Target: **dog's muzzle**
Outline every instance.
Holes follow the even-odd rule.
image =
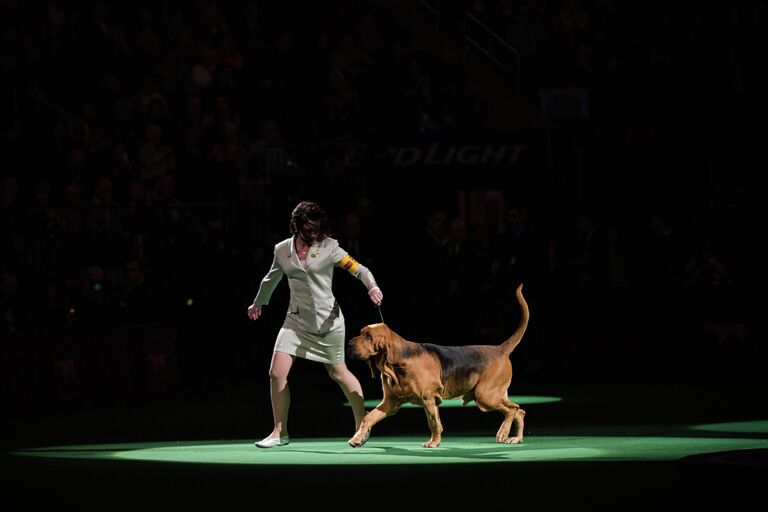
[[[360,350],[360,345],[357,337],[351,339],[348,343],[349,349],[349,354],[353,359],[357,359],[362,360],[366,359],[371,355],[365,355],[361,349]]]

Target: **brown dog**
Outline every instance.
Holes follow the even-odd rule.
[[[427,416],[432,437],[422,445],[428,448],[439,446],[443,429],[437,408],[443,399],[461,397],[464,405],[474,400],[481,411],[500,411],[505,417],[496,435],[496,442],[510,444],[522,443],[525,411],[508,399],[507,392],[513,374],[509,355],[521,340],[526,329],[529,317],[528,305],[522,295],[522,284],[517,287],[516,295],[521,311],[521,320],[514,334],[501,345],[444,346],[425,343],[417,343],[405,340],[383,323],[368,325],[350,341],[351,357],[367,361],[373,372],[380,374],[383,390],[383,399],[377,407],[366,414],[357,432],[348,442],[353,447],[362,446],[367,440],[371,428],[381,420],[396,413],[403,404],[408,402],[423,406]],[[515,429],[513,437],[508,436],[514,423]]]

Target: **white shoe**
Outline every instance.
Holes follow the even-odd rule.
[[[263,448],[271,448],[277,446],[282,446],[290,444],[290,439],[287,437],[282,437],[274,438],[268,437],[254,443],[256,447]]]

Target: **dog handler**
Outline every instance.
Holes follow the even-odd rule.
[[[283,275],[287,275],[290,292],[289,307],[282,327],[277,335],[269,373],[274,426],[273,431],[265,438],[255,443],[256,447],[267,448],[289,444],[288,419],[290,396],[287,378],[295,357],[323,363],[331,378],[339,384],[353,410],[356,432],[365,414],[362,389],[358,380],[348,369],[344,360],[345,331],[344,318],[332,290],[333,271],[336,266],[342,267],[361,281],[367,289],[370,300],[377,306],[381,304],[383,295],[370,270],[352,258],[330,235],[330,227],[326,213],[314,202],[302,201],[294,209],[289,223],[292,236],[275,245],[272,266],[261,282],[257,295],[247,311],[249,319],[257,320]]]

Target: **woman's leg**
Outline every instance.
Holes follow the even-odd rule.
[[[288,430],[288,414],[290,403],[290,393],[287,378],[295,357],[289,354],[275,351],[273,354],[269,372],[270,384],[270,392],[273,414],[274,424],[274,428],[268,438],[289,437]]]
[[[363,393],[360,382],[348,369],[345,362],[334,364],[325,364],[326,369],[333,380],[338,383],[352,408],[355,420],[355,432],[356,432],[366,413],[364,405]]]

